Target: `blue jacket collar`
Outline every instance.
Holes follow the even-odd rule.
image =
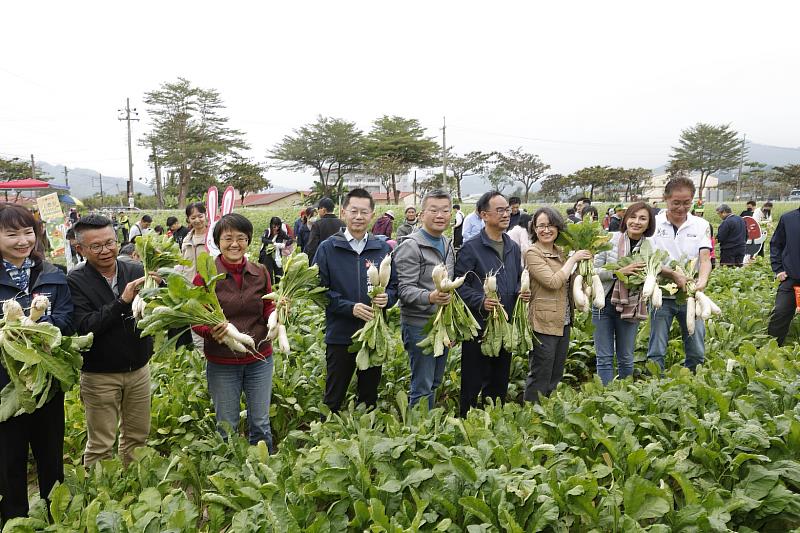
[[[347,250],[355,253],[344,235],[344,231],[340,231],[331,237],[333,246]],[[383,242],[376,238],[371,233],[367,233],[367,241],[364,248],[364,251],[371,250],[383,250]]]
[[[504,257],[509,255],[511,252],[511,248],[510,243],[513,242],[509,236],[505,232],[501,234],[504,246]],[[494,250],[491,243],[491,240],[486,233],[485,228],[480,230],[480,238],[483,245],[488,248]]]

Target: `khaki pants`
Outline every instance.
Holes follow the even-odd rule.
[[[87,442],[84,454],[84,463],[87,467],[102,459],[111,458],[118,428],[119,428],[119,451],[123,464],[127,466],[132,460],[133,449],[144,446],[150,430],[151,410],[151,388],[149,364],[133,372],[105,373],[81,372],[80,392],[85,408],[87,431]]]

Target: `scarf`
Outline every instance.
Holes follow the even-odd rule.
[[[242,287],[243,277],[243,273],[246,263],[246,259],[243,259],[241,263],[235,264],[230,263],[224,259],[224,257],[220,256],[221,263],[232,276],[240,290]]]
[[[620,318],[633,322],[639,322],[648,318],[646,302],[640,299],[640,292],[631,293],[621,280],[617,278],[614,283],[612,290],[611,300],[611,304],[615,305],[616,311],[620,313]],[[626,232],[620,232],[618,240],[618,257],[624,257],[630,254],[630,243]]]
[[[28,257],[23,262],[21,266],[17,267],[11,263],[3,259],[3,264],[7,272],[16,285],[25,293],[29,293],[30,273],[30,269],[34,266],[34,262]]]

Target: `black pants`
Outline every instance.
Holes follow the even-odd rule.
[[[781,282],[777,290],[775,306],[771,314],[768,329],[768,334],[777,338],[779,345],[783,346],[791,324],[795,314],[796,304],[794,289],[794,285],[800,285],[800,279],[788,278]]]
[[[453,229],[453,242],[454,248],[458,249],[462,246],[463,242],[462,229],[463,225],[459,225]]]
[[[16,517],[26,517],[29,509],[27,475],[29,445],[36,463],[40,496],[45,500],[56,481],[63,482],[64,404],[64,393],[58,392],[55,397],[33,413],[16,416],[0,424],[0,502],[0,517],[4,522]]]
[[[327,371],[324,402],[332,412],[338,412],[345,397],[355,370],[357,377],[357,402],[373,407],[377,404],[378,390],[382,372],[382,366],[371,367],[365,370],[356,370],[355,353],[348,353],[348,345],[327,345],[326,352],[326,363]]]
[[[529,356],[529,372],[527,377],[524,398],[527,401],[538,403],[540,393],[548,397],[563,378],[565,362],[567,358],[571,327],[566,325],[562,336],[548,335],[536,332],[538,341],[534,341],[534,347]]]
[[[720,266],[742,266],[744,258],[744,250],[720,250]]]
[[[470,408],[478,406],[478,399],[480,395],[484,401],[488,398],[505,401],[508,388],[511,360],[511,354],[505,350],[501,350],[500,354],[496,357],[485,356],[481,352],[480,343],[476,340],[462,342],[461,373],[460,409],[460,417],[465,418]]]

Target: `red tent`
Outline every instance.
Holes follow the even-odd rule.
[[[34,179],[23,179],[19,180],[15,180],[0,182],[0,190],[8,190],[12,189],[17,190],[31,190],[52,188],[51,184],[45,181]],[[55,187],[59,189],[64,187]]]

